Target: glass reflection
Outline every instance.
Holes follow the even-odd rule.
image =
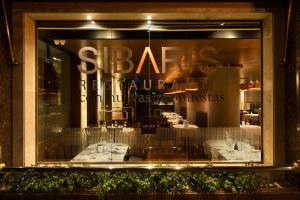
[[[74,163],[84,163],[170,161],[204,161],[241,162],[261,162],[261,74],[260,60],[261,56],[260,38],[256,36],[252,38],[222,38],[222,34],[214,39],[190,37],[170,39],[168,32],[161,32],[149,42],[149,38],[136,39],[116,38],[88,39],[64,38],[64,45],[53,42],[50,34],[45,30],[40,30],[38,42],[39,77],[38,112],[38,162],[50,161],[54,162],[59,161]]]

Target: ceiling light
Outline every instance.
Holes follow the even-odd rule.
[[[222,26],[223,26],[226,24],[224,23],[219,24]]]
[[[60,40],[56,40],[55,38],[54,43],[55,45],[59,45],[60,44]]]
[[[63,45],[67,42],[65,40],[61,40],[55,39],[54,42],[55,45]]]
[[[86,18],[87,20],[91,20],[93,18],[91,16],[87,16]]]
[[[153,18],[151,16],[147,16],[147,20],[151,20]]]
[[[65,45],[66,41],[64,40],[59,40],[59,42],[61,45]]]

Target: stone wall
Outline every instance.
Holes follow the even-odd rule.
[[[12,83],[11,79],[12,75],[12,67],[10,63],[10,59],[9,48],[7,40],[5,25],[4,20],[2,4],[1,3],[0,20],[0,145],[2,150],[0,159],[0,163],[4,162],[8,165],[12,164],[11,163],[11,144],[12,122],[11,120],[12,116],[12,109],[11,105],[12,105],[11,93]],[[10,11],[10,1],[6,1],[7,11]],[[12,13],[8,12],[8,18],[11,19],[11,14]]]

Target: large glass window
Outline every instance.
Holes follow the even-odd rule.
[[[159,21],[148,24],[143,22],[98,21],[79,27],[80,22],[56,23],[43,22],[38,29],[38,106],[38,125],[37,138],[38,162],[98,163],[167,162],[186,162],[205,161],[242,163],[247,162],[261,162],[262,148],[262,117],[261,88],[262,84],[261,73],[261,23],[256,21],[210,21],[194,21],[190,22],[180,21]]]

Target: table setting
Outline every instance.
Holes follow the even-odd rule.
[[[119,162],[123,161],[126,154],[129,148],[130,147],[126,144],[120,143],[112,143],[104,141],[102,141],[102,142],[90,145],[87,147],[72,159],[71,162]]]
[[[212,159],[215,160],[226,160],[234,162],[260,162],[261,160],[261,150],[256,149],[252,146],[249,144],[243,141],[234,140],[230,139],[226,139],[224,140],[208,140],[204,142],[204,153],[207,155],[211,155]]]

